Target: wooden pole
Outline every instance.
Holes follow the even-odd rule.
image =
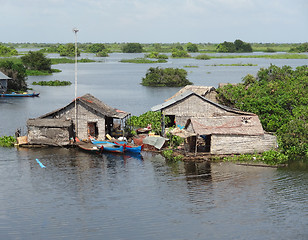
[[[75,34],[75,130],[76,136],[74,137],[78,137],[78,127],[77,110],[77,33],[79,30],[75,28],[73,30]]]
[[[198,133],[196,136],[195,150],[195,157],[197,154],[197,145]]]

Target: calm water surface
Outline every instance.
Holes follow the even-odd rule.
[[[140,156],[92,155],[73,149],[58,148],[32,149],[0,148],[0,239],[308,239],[308,186],[308,174],[307,167],[300,170],[296,168],[278,169],[250,167],[224,163],[168,164],[160,154],[144,153]],[[147,69],[153,65],[118,63],[121,58],[133,58],[140,55],[112,54],[110,58],[105,59],[101,58],[102,62],[78,64],[78,95],[90,93],[110,105],[137,115],[149,110],[152,106],[160,103],[176,92],[179,88],[146,88],[139,84]],[[188,69],[188,78],[197,85],[211,85],[216,87],[219,82],[239,82],[248,73],[255,74],[260,67],[268,67],[271,62],[279,66],[288,65],[294,67],[307,64],[302,60],[238,59],[215,59],[208,61],[199,61],[192,59],[172,59],[163,67],[182,67],[189,64],[200,66]],[[13,135],[17,127],[21,127],[25,133],[25,123],[28,118],[39,116],[69,103],[74,97],[74,85],[66,87],[46,87],[34,86],[35,91],[41,92],[40,98],[14,99],[0,99],[0,135]],[[63,64],[55,66],[63,71],[47,77],[29,77],[29,82],[44,80],[68,80],[74,82],[74,64]],[[222,67],[204,66],[216,63],[240,63],[256,63],[258,67]],[[47,167],[43,170],[36,162],[36,157]]]

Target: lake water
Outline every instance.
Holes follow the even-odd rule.
[[[282,169],[250,167],[226,163],[169,163],[160,155],[146,152],[140,157],[109,155],[93,155],[74,149],[57,148],[39,149],[0,148],[0,239],[242,239],[308,239],[308,167],[303,165],[300,170],[297,166]],[[218,83],[225,82],[238,83],[247,73],[256,74],[260,67],[268,67],[271,63],[279,66],[288,65],[294,67],[307,64],[307,60],[241,59],[212,59],[208,61],[200,61],[193,59],[171,59],[165,64],[139,64],[119,63],[119,59],[139,57],[143,54],[128,54],[114,53],[108,58],[99,58],[101,62],[78,64],[78,96],[89,93],[111,106],[139,115],[173,95],[180,88],[150,88],[141,86],[140,82],[146,71],[150,66],[181,67],[195,64],[199,68],[187,68],[189,80],[196,85],[205,85],[217,87]],[[33,86],[34,90],[41,93],[40,98],[12,99],[0,99],[0,135],[13,135],[18,126],[26,133],[25,123],[28,118],[36,117],[66,105],[74,99],[74,85],[65,87],[49,87]],[[28,83],[43,80],[64,80],[74,82],[74,64],[61,64],[53,67],[63,70],[51,76],[29,77]],[[250,67],[219,67],[205,66],[215,64],[250,63],[259,65]],[[39,159],[47,168],[41,168],[34,159]],[[93,54],[85,57],[94,58]]]

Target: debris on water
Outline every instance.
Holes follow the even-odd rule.
[[[37,163],[39,164],[41,168],[45,168],[47,167],[43,165],[39,160],[40,159],[36,159]]]

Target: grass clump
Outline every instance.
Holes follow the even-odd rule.
[[[120,60],[120,62],[127,63],[133,63],[142,64],[146,63],[144,64],[153,63],[165,63],[168,61],[164,59],[152,60],[144,58],[136,58],[134,59],[124,59]]]
[[[240,162],[258,164],[264,164],[272,166],[287,164],[288,160],[288,156],[278,151],[273,150],[269,150],[269,151],[264,152],[261,154],[247,154],[235,155],[223,158],[224,161],[233,162]]]
[[[200,60],[208,60],[211,58],[207,55],[205,54],[201,54],[197,56],[196,55],[195,59]]]
[[[0,137],[0,146],[3,147],[10,147],[14,146],[15,142],[16,144],[16,139],[12,136],[4,136]]]
[[[56,80],[54,81],[43,81],[35,82],[35,81],[31,84],[33,85],[48,86],[67,86],[73,84],[69,81],[62,81]]]

